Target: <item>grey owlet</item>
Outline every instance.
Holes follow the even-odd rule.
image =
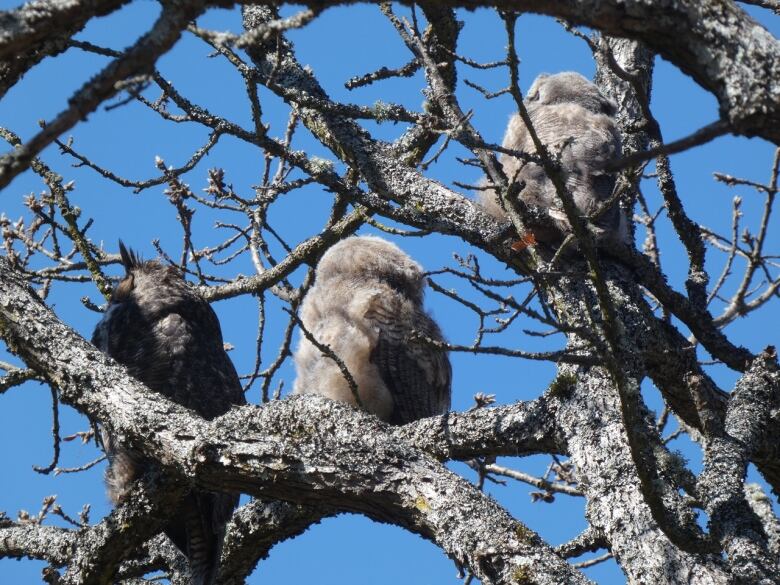
[[[553,156],[558,155],[566,186],[582,216],[588,216],[612,195],[616,180],[615,175],[605,170],[605,164],[621,154],[621,141],[614,117],[616,105],[602,94],[597,86],[576,72],[563,72],[553,75],[541,74],[533,83],[524,101],[533,127],[539,138]],[[509,182],[523,182],[519,197],[524,203],[546,208],[557,229],[550,231],[535,231],[536,240],[557,243],[571,229],[554,186],[541,165],[504,153],[499,158]],[[619,240],[626,241],[628,234],[626,216],[615,202],[595,223],[599,241]],[[531,154],[537,154],[530,134],[521,117],[516,112],[510,119],[503,142],[503,147]],[[489,213],[502,220],[507,217],[495,191],[488,189],[480,193],[480,201]]]
[[[443,341],[440,328],[423,307],[425,280],[422,268],[394,244],[377,237],[348,237],[333,246],[323,255],[316,269],[315,283],[305,298],[300,313],[302,324],[319,343],[328,346],[344,363],[357,385],[361,401],[366,410],[393,424],[404,424],[417,419],[441,414],[449,411],[451,395],[451,367],[446,351],[409,340],[415,333],[436,341]],[[357,404],[345,376],[335,362],[302,335],[294,357],[297,374],[294,386],[295,394],[316,393],[332,399]]]

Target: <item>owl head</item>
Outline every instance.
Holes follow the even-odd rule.
[[[125,275],[114,289],[103,317],[96,327],[92,338],[94,345],[108,352],[110,330],[115,319],[132,319],[137,328],[151,327],[153,323],[172,313],[191,315],[197,310],[204,319],[212,319],[210,309],[207,304],[186,282],[177,268],[154,261],[144,261],[138,254],[127,248],[120,240],[119,245],[121,262],[125,270]]]
[[[172,266],[164,265],[156,261],[145,261],[131,249],[126,248],[120,239],[119,248],[121,261],[125,271],[125,276],[115,288],[109,303],[123,302],[133,299],[143,298],[152,295],[159,297],[168,296],[172,302],[183,295],[188,296],[192,294],[187,286],[178,269]]]
[[[616,104],[601,93],[597,86],[577,72],[563,72],[555,74],[540,74],[534,81],[526,96],[526,102],[529,109],[545,105],[553,105],[567,103],[574,103],[594,113],[611,116],[615,114],[617,110]]]
[[[344,239],[330,248],[322,257],[317,267],[317,281],[321,282],[334,278],[351,280],[362,283],[368,280],[379,280],[418,302],[422,300],[425,285],[422,267],[413,260],[395,244],[381,238],[372,236],[355,236]]]

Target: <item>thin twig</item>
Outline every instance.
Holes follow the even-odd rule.
[[[656,147],[620,158],[605,165],[605,169],[611,172],[621,170],[655,158],[661,155],[669,155],[678,153],[709,142],[731,131],[729,123],[721,119],[701,128],[688,136],[678,140],[660,145]]]
[[[357,404],[361,409],[365,409],[360,397],[358,386],[343,360],[328,346],[318,341],[314,336],[304,325],[297,314],[285,307],[283,310],[289,314],[295,321],[305,338],[310,342],[325,356],[334,361],[344,377]]]

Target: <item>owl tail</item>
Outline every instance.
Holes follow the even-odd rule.
[[[187,557],[190,565],[190,585],[213,585],[217,575],[224,537],[226,524],[237,504],[237,497],[225,494],[217,494],[209,492],[192,492],[182,500],[179,510],[166,533]]]

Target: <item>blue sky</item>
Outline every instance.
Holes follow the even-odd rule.
[[[457,584],[455,566],[433,545],[398,528],[352,515],[324,521],[297,539],[278,545],[250,579],[250,583],[391,584]],[[303,30],[290,32],[300,61],[311,67],[333,99],[369,105],[379,100],[420,108],[423,76],[392,80],[350,92],[342,84],[350,78],[384,66],[401,66],[410,57],[393,28],[374,5],[358,5],[329,10]],[[0,395],[0,435],[4,481],[0,505],[12,518],[20,508],[36,514],[45,495],[56,494],[58,503],[73,517],[88,502],[95,522],[110,510],[102,485],[103,464],[85,473],[40,476],[30,466],[48,464],[51,458],[51,411],[49,389],[37,384],[27,384]],[[104,180],[89,169],[72,167],[73,160],[49,147],[41,158],[75,185],[70,199],[96,221],[89,234],[115,252],[118,237],[148,257],[154,257],[153,238],[175,258],[181,249],[181,230],[160,186],[136,194]],[[132,103],[110,111],[99,110],[71,131],[75,147],[101,165],[133,180],[156,176],[155,155],[174,167],[183,164],[208,135],[201,127],[163,123],[139,104]],[[744,220],[754,234],[763,198],[746,188],[728,189],[711,178],[714,170],[764,183],[768,179],[774,146],[759,139],[724,137],[698,149],[671,157],[679,192],[693,218],[724,234],[729,230],[733,195],[742,196]],[[39,119],[52,119],[64,106],[69,96],[104,65],[106,59],[72,50],[33,69],[0,103],[0,124],[27,139],[37,131]],[[159,61],[159,69],[190,99],[248,128],[252,124],[242,82],[237,73],[198,39],[186,34],[174,50]],[[548,386],[555,365],[500,357],[454,354],[453,410],[471,407],[475,392],[495,393],[499,405],[534,398]],[[591,77],[595,68],[587,47],[552,19],[527,14],[520,18],[516,35],[523,89],[540,73],[573,69]],[[716,100],[661,58],[656,65],[652,106],[668,140],[680,138],[717,118]],[[554,505],[531,503],[527,486],[513,482],[501,487],[488,482],[486,490],[518,518],[556,545],[585,529],[582,501],[559,495]],[[251,195],[263,172],[262,153],[227,138],[184,179],[195,191],[204,188],[208,168],[221,167],[237,192]],[[268,220],[292,244],[320,231],[333,197],[314,186],[287,195],[273,207]],[[461,82],[465,77],[496,91],[506,84],[504,73],[476,71],[460,66],[458,91],[463,111],[474,110],[474,124],[488,141],[499,142],[513,106],[507,95],[489,102]],[[157,3],[143,0],[90,24],[77,38],[116,49],[127,47],[151,25],[159,10]],[[230,354],[241,374],[253,368],[257,305],[253,298],[240,298],[215,304],[226,340],[236,347]],[[493,12],[459,12],[465,23],[458,52],[480,62],[504,58],[503,24]],[[99,316],[82,306],[82,295],[101,303],[96,287],[90,285],[55,285],[49,300],[62,319],[88,338]],[[394,240],[429,270],[454,265],[453,252],[464,256],[475,251],[455,238],[435,236]],[[477,319],[448,298],[429,292],[427,303],[452,343],[470,344],[475,334]],[[765,324],[780,322],[777,302],[728,328],[733,340],[756,352],[777,340],[776,329]],[[659,229],[663,264],[671,283],[681,291],[686,269],[684,252],[665,219]],[[27,172],[6,188],[0,208],[12,221],[26,214],[21,198],[45,189],[39,178]],[[534,350],[560,348],[561,336],[543,339],[528,336],[522,329],[539,329],[532,323],[519,321],[508,331],[487,343]],[[478,181],[479,172],[454,161],[467,151],[454,147],[428,173],[444,183]],[[40,581],[41,562],[0,560],[0,583],[28,583]],[[273,361],[286,320],[274,298],[270,297],[262,363]],[[197,245],[214,245],[227,235],[213,226],[216,219],[227,219],[200,207],[194,217]],[[275,136],[283,135],[288,110],[278,99],[264,90],[261,94],[265,118]],[[98,455],[93,445],[64,443],[60,466],[80,466]],[[213,10],[198,22],[204,27],[241,31],[238,11]],[[88,429],[85,419],[66,406],[61,408],[62,435]],[[601,583],[622,582],[622,574],[612,562],[587,570],[588,576]],[[329,160],[334,157],[305,131],[299,131],[293,146]],[[543,474],[549,457],[499,461],[530,473]],[[393,139],[403,132],[404,124],[365,124],[382,139]],[[672,443],[688,457],[695,472],[700,468],[700,453],[684,440]],[[501,279],[512,277],[500,264],[480,256],[484,272]],[[722,387],[729,389],[737,376],[723,367],[710,370]],[[779,19],[759,9],[747,8],[777,35]],[[221,272],[226,276],[253,271],[246,257]],[[723,265],[724,256],[710,252],[707,261],[714,280]],[[436,281],[477,299],[461,282],[441,276]],[[657,208],[660,199],[652,182],[645,181],[645,193]],[[288,364],[279,374],[290,389],[294,374]],[[648,386],[646,394],[652,409],[661,408],[654,390]],[[776,232],[766,245],[777,254],[780,240]],[[452,470],[473,477],[463,464],[452,464]],[[247,396],[253,403],[260,399],[256,386]],[[0,8],[9,9],[16,3],[0,0]],[[522,288],[511,292],[521,298],[526,292]]]

